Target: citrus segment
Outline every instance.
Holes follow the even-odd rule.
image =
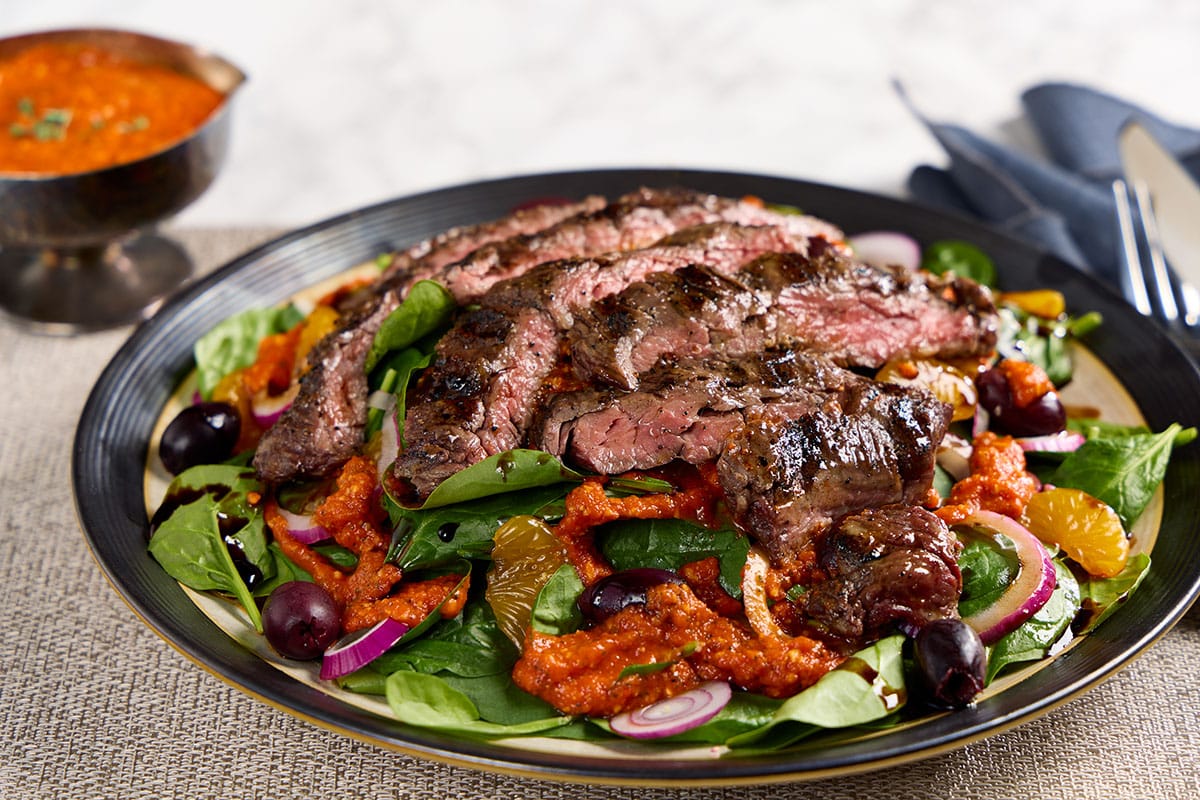
[[[1112,508],[1096,498],[1078,489],[1056,487],[1035,494],[1026,507],[1024,520],[1028,529],[1044,542],[1056,545],[1068,556],[1079,563],[1090,575],[1102,578],[1110,578],[1120,573],[1124,568],[1129,556],[1130,543],[1117,514]]]
[[[566,549],[544,522],[534,516],[520,515],[510,519],[498,528],[495,534],[492,555],[493,563],[487,575],[487,586],[485,597],[495,616],[502,632],[520,648],[531,620],[532,609],[538,594],[553,574],[566,560]]]

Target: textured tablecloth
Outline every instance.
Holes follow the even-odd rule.
[[[40,337],[0,319],[0,581],[4,611],[0,625],[0,798],[371,798],[791,798],[846,797],[861,800],[923,798],[1200,798],[1200,609],[1195,609],[1138,660],[1102,685],[1035,721],[940,757],[882,771],[812,783],[773,786],[679,790],[591,787],[517,779],[422,761],[320,729],[251,698],[182,657],[136,618],[107,583],[89,554],[73,509],[69,464],[75,426],[93,382],[130,331],[125,329],[74,338]],[[269,237],[268,230],[173,231],[207,270]]]

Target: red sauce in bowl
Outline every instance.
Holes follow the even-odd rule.
[[[161,65],[146,63],[94,45],[68,42],[49,42],[31,46],[12,56],[0,59],[0,174],[58,175],[85,172],[139,160],[191,135],[223,103],[225,96],[199,79]]]

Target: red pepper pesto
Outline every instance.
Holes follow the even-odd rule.
[[[163,66],[144,63],[88,43],[49,42],[31,46],[0,62],[0,173],[57,175],[83,172],[130,162],[151,154],[189,136],[224,102],[224,95],[200,80]]]
[[[708,680],[726,680],[750,691],[778,698],[788,697],[811,685],[845,659],[819,641],[803,637],[787,638],[758,636],[743,622],[721,616],[696,597],[686,585],[662,584],[649,590],[645,606],[630,606],[594,628],[558,637],[531,631],[511,676],[518,687],[551,703],[564,713],[609,717],[689,690]],[[670,665],[658,672],[621,675],[628,666],[653,663]]]
[[[336,490],[326,498],[313,514],[313,523],[327,529],[338,544],[355,553],[359,560],[353,571],[346,573],[319,553],[290,535],[286,521],[272,499],[264,507],[265,519],[277,543],[287,557],[311,575],[316,583],[326,589],[343,610],[342,628],[348,632],[363,629],[389,617],[414,627],[443,603],[440,613],[445,619],[457,615],[466,603],[468,583],[461,575],[446,575],[423,581],[404,582],[402,570],[384,561],[391,538],[383,533],[383,516],[376,501],[376,467],[369,458],[356,457],[349,460],[337,477]]]
[[[974,439],[972,453],[969,459],[970,474],[954,485],[946,504],[934,512],[950,525],[961,522],[979,510],[992,511],[1019,520],[1030,499],[1040,489],[1040,483],[1036,477],[1027,471],[1024,452],[1014,438],[985,431]]]

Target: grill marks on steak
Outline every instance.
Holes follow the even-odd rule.
[[[410,484],[419,496],[426,496],[444,478],[491,455],[520,445],[537,408],[542,384],[559,361],[561,339],[573,323],[577,311],[652,274],[671,272],[703,259],[715,268],[730,271],[770,250],[807,248],[809,240],[778,228],[744,227],[726,222],[696,227],[667,240],[663,245],[595,258],[572,259],[539,265],[520,277],[498,284],[480,300],[479,308],[466,312],[438,344],[436,359],[410,394],[405,430],[406,447],[394,467],[394,474]]]
[[[881,269],[854,262],[836,246],[816,239],[805,253],[775,253],[766,255],[728,276],[700,266],[651,277],[599,302],[579,316],[568,337],[577,374],[583,380],[598,380],[630,391],[638,386],[638,375],[664,356],[683,357],[719,352],[732,357],[784,345],[824,354],[843,366],[878,367],[891,358],[952,357],[983,354],[995,344],[995,319],[990,298],[971,284],[901,270]]]
[[[814,410],[798,414],[785,407],[766,405],[747,411],[744,426],[731,436],[717,463],[719,479],[733,517],[742,529],[752,532],[775,561],[784,561],[806,549],[814,538],[847,513],[888,504],[920,504],[932,484],[936,449],[950,422],[950,409],[924,390],[862,379]]]

